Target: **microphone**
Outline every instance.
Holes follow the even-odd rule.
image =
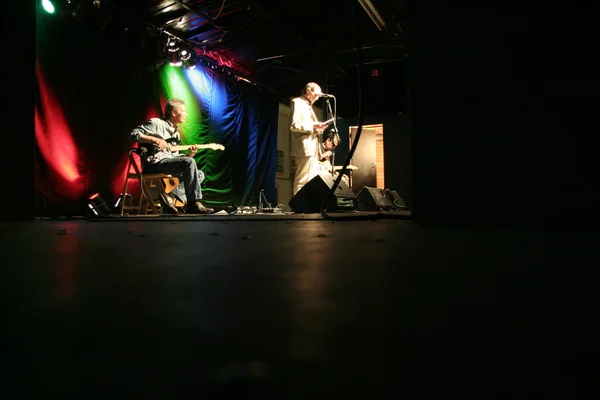
[[[335,96],[331,94],[328,94],[322,93],[318,96],[320,97],[329,98],[334,98]]]

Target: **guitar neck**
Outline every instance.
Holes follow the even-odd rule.
[[[169,146],[168,149],[173,152],[176,151],[180,151],[189,150],[191,147],[195,146],[199,149],[206,149],[208,148],[213,149],[217,149],[214,144],[209,144],[205,145],[182,145]]]

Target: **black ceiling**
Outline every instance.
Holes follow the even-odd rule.
[[[392,97],[402,98],[405,85],[405,39],[404,34],[405,12],[403,0],[370,0],[387,23],[385,29],[380,31],[369,17],[357,0],[103,0],[92,2],[110,12],[118,10],[160,32],[171,34],[195,46],[197,54],[221,61],[240,74],[277,93],[282,98],[297,94],[306,81],[318,81],[326,90],[352,96],[357,84],[357,60],[355,30],[358,34],[367,83],[379,87],[372,95],[378,98],[390,98],[388,90],[393,89]],[[388,111],[401,111],[404,105],[392,100],[393,107]],[[389,107],[390,101],[383,103]]]

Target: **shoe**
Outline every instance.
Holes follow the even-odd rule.
[[[172,197],[166,193],[162,193],[159,195],[162,207],[162,213],[165,214],[178,214],[178,211],[175,205],[174,201]]]
[[[193,202],[192,204],[188,203],[186,207],[186,213],[193,214],[210,214],[214,213],[214,209],[205,207],[203,205],[201,202]]]

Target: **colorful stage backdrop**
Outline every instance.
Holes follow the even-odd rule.
[[[37,44],[36,142],[36,190],[48,203],[74,215],[84,209],[90,194],[99,192],[112,203],[121,192],[127,165],[127,152],[131,145],[127,140],[127,132],[149,118],[161,116],[165,101],[175,96],[187,102],[188,120],[182,127],[183,144],[219,143],[225,145],[225,151],[201,150],[196,157],[197,165],[207,174],[203,189],[206,202],[215,205],[248,205],[262,188],[270,200],[274,198],[278,107],[276,95],[237,78],[213,65],[198,63],[197,69],[189,70],[171,66],[158,59],[160,39],[132,29],[123,30],[124,23],[108,25],[101,28],[93,24],[62,19],[47,15],[39,15]]]

